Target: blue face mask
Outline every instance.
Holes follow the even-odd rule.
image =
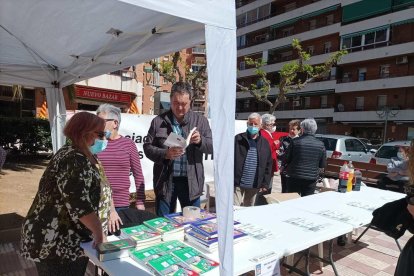
[[[255,135],[259,132],[259,128],[254,126],[248,126],[247,129],[247,133],[251,135]]]
[[[106,140],[96,139],[94,144],[91,147],[90,145],[90,150],[92,153],[93,154],[97,154],[105,150],[107,146],[108,141]]]
[[[108,130],[105,130],[104,132],[106,139],[109,139],[111,136],[112,132]]]

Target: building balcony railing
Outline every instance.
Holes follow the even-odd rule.
[[[201,54],[205,55],[206,53],[206,48],[202,47],[193,47],[192,50],[192,54]]]
[[[376,75],[367,77],[363,79],[359,78],[359,79],[351,77],[353,76],[351,75],[350,75],[347,77],[342,78],[337,80],[337,82],[338,84],[343,83],[358,82],[362,82],[376,80],[391,78],[405,77],[408,75],[406,74],[395,74],[383,73]]]

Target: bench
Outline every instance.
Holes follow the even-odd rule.
[[[387,166],[380,164],[375,164],[360,162],[352,161],[354,168],[360,170],[362,174],[362,181],[366,184],[377,185],[378,180],[380,180],[383,176],[387,175]],[[337,159],[331,158],[327,158],[327,165],[325,169],[324,176],[327,178],[331,178],[338,179],[339,175],[340,168],[346,160]]]

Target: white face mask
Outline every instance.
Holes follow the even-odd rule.
[[[405,159],[404,154],[402,152],[398,151],[397,153],[397,157],[400,159]]]
[[[276,126],[273,126],[272,128],[272,132],[275,132],[276,130]]]

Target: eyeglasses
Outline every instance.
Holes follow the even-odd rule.
[[[268,126],[273,126],[271,127],[276,126],[276,123],[267,123],[263,125],[270,127]]]
[[[105,122],[114,121],[116,120],[114,119],[105,119],[104,118]]]
[[[106,133],[103,131],[99,131],[95,132],[100,139],[106,138]]]

